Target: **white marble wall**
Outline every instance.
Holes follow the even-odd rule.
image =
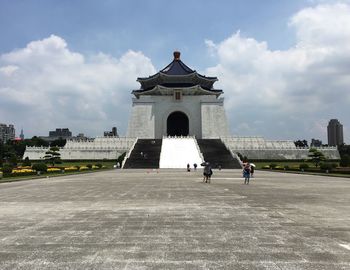
[[[155,138],[155,124],[154,105],[154,101],[151,99],[142,97],[139,99],[133,98],[132,108],[128,125],[127,133],[127,137],[150,138]]]
[[[189,120],[189,136],[194,136],[197,138],[216,138],[229,135],[228,127],[222,98],[218,99],[214,96],[189,96],[183,95],[181,101],[174,100],[173,96],[142,96],[138,99],[134,98],[128,128],[127,136],[142,138],[153,138],[160,139],[164,136],[167,136],[167,120],[169,115],[174,112],[179,111],[185,113]]]
[[[209,138],[217,138],[229,135],[229,129],[225,111],[223,103],[223,99],[222,99],[211,100],[213,101],[205,100],[207,101],[202,101],[201,106],[202,128],[202,139]]]
[[[134,143],[136,139],[135,138],[99,137],[93,140],[85,140],[79,141],[73,140],[68,140],[65,146],[60,149],[61,159],[68,160],[101,160],[106,159],[111,160],[115,159],[124,152],[128,152]],[[27,157],[31,160],[40,160],[44,158],[45,152],[50,149],[47,147],[27,147],[24,154],[23,159]]]

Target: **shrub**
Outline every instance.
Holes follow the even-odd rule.
[[[92,169],[93,165],[92,167],[92,164],[87,164],[86,167],[90,169]]]
[[[75,171],[80,170],[75,166],[71,166],[69,167],[65,167],[64,170],[67,171]]]
[[[330,171],[338,166],[337,165],[336,163],[321,163],[320,165],[320,169],[324,171]]]
[[[98,168],[102,168],[102,164],[99,163],[94,166],[97,166]]]
[[[43,163],[37,163],[32,165],[32,169],[36,171],[46,172],[47,170],[47,165]]]
[[[2,171],[4,174],[11,173],[14,167],[10,164],[4,164],[3,169],[2,167]]]
[[[304,170],[309,168],[309,165],[307,163],[303,163],[299,165],[299,169]]]
[[[54,168],[49,168],[48,167],[47,172],[60,172],[61,170],[62,169],[58,168],[52,167]]]
[[[269,165],[265,165],[261,168],[264,169],[270,169],[270,166]]]
[[[12,172],[13,173],[21,174],[24,173],[31,173],[35,172],[34,170],[30,169],[16,168],[17,169],[13,169]]]
[[[273,169],[278,166],[276,165],[278,164],[276,164],[273,163],[268,166],[272,169]]]
[[[277,167],[276,165],[274,169],[278,170],[282,170],[285,168],[283,166],[277,165]]]
[[[30,162],[29,157],[26,157],[22,163],[22,166],[31,166],[31,160]]]
[[[291,168],[287,165],[285,165],[284,168],[286,170],[287,170]]]
[[[350,166],[350,155],[346,154],[343,156],[342,157],[340,162],[340,166],[345,167],[346,167]]]
[[[79,169],[79,171],[89,170],[90,169],[86,166],[81,166]]]

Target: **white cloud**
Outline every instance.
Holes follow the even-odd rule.
[[[324,119],[338,118],[346,126],[350,126],[348,115],[350,114],[350,6],[344,3],[331,4],[321,4],[314,7],[301,10],[290,19],[289,26],[294,28],[296,32],[297,42],[295,46],[287,50],[279,51],[269,49],[267,43],[242,36],[239,31],[218,44],[211,41],[206,41],[210,53],[215,55],[218,64],[206,70],[209,75],[218,76],[219,80],[218,87],[222,87],[225,91],[226,103],[233,132],[243,135],[263,135],[270,138],[293,139],[303,136],[307,139],[318,137],[326,141],[325,133],[320,133],[320,123],[325,131],[327,123]],[[249,132],[242,123],[246,123],[248,117],[251,121],[266,122],[265,128],[254,129],[254,124]],[[282,128],[278,123],[282,121],[287,124]],[[349,143],[349,134],[344,134]]]
[[[103,130],[108,129],[115,125],[124,129],[127,123],[125,117],[130,109],[131,89],[139,87],[136,81],[137,76],[147,76],[156,72],[149,58],[145,57],[141,52],[128,51],[118,59],[101,53],[87,57],[79,53],[73,52],[69,49],[65,40],[60,37],[53,35],[45,39],[31,42],[25,47],[0,56],[0,115],[5,119],[24,127],[27,136],[38,135],[47,135],[49,130],[59,127],[68,127],[75,133],[84,132],[91,136],[102,135]]]
[[[9,77],[10,76],[18,69],[18,67],[13,65],[7,65],[9,66],[5,66],[0,68],[0,72],[4,75]]]

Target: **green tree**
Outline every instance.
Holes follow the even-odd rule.
[[[236,153],[240,160],[242,161],[243,159],[243,155],[240,153],[238,152]]]
[[[295,146],[298,147],[308,147],[308,143],[307,140],[303,139],[305,140],[300,140],[294,141]]]
[[[57,147],[50,147],[49,151],[45,152],[45,154],[44,159],[49,162],[54,166],[55,164],[55,162],[59,162],[60,161],[60,157],[59,148]]]
[[[345,167],[349,167],[350,165],[350,156],[349,154],[345,154],[341,156],[340,166]]]
[[[308,156],[315,165],[317,168],[320,163],[321,162],[326,160],[326,158],[323,153],[315,148],[311,148],[309,151],[309,155]]]
[[[4,145],[1,139],[0,141],[0,166],[1,168],[3,164],[4,154]]]
[[[22,165],[23,166],[31,166],[31,162],[28,156],[23,160]]]
[[[66,142],[66,139],[64,139],[60,137],[60,138],[57,139],[51,142],[51,146],[54,146],[61,147],[65,146]]]
[[[32,137],[31,139],[27,139],[25,140],[25,144],[29,146],[34,146],[38,147],[42,146],[47,147],[49,146],[49,142],[46,141],[41,138],[40,138],[36,136]]]
[[[122,163],[126,155],[126,152],[125,152],[119,156],[116,161],[117,164],[119,164],[120,169],[122,165]]]

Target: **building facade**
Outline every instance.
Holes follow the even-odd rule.
[[[54,131],[49,131],[49,137],[56,137],[67,138],[72,137],[72,132],[67,128],[56,128],[56,130]]]
[[[117,130],[117,129],[116,127],[112,127],[112,130],[110,131],[104,131],[104,137],[119,137]]]
[[[15,138],[15,130],[14,125],[10,124],[8,125],[0,123],[0,140],[4,143],[5,143],[10,140],[14,140]]]
[[[331,119],[327,127],[328,141],[328,145],[331,146],[338,146],[343,144],[344,143],[343,134],[343,125],[337,120],[339,119]]]
[[[199,156],[215,152],[215,157],[219,151],[229,151],[228,155],[234,157],[238,153],[251,159],[258,160],[296,160],[307,159],[309,154],[309,146],[296,147],[293,141],[277,140],[266,140],[261,137],[248,137],[230,136],[229,128],[224,107],[223,90],[213,88],[217,78],[204,76],[191,69],[181,61],[179,52],[174,52],[174,58],[172,62],[159,72],[149,77],[136,79],[141,84],[140,89],[132,91],[132,105],[126,138],[118,138],[116,127],[106,132],[102,138],[88,139],[82,139],[74,138],[68,139],[66,145],[60,149],[61,158],[67,160],[99,160],[108,159],[113,160],[126,151],[126,160],[133,156],[135,160],[145,162],[145,152],[150,152],[147,161],[152,160],[161,162],[163,142],[167,145],[169,140],[176,141],[181,139],[183,144],[189,138],[196,142],[197,148],[193,151],[202,151]],[[43,159],[48,148],[38,147],[27,147],[24,156],[32,160]],[[337,147],[321,147],[319,149],[328,159],[340,159]],[[173,138],[163,138],[169,136]]]
[[[131,93],[136,97],[132,99],[132,109],[127,132],[127,137],[148,138],[160,139],[164,136],[194,136],[199,139],[204,138],[217,138],[230,135],[224,107],[224,99],[219,97],[224,91],[215,89],[213,85],[217,81],[217,77],[207,77],[196,72],[183,63],[180,59],[180,52],[174,52],[174,60],[167,66],[157,73],[146,78],[138,78],[137,80],[141,85],[140,89]]]

